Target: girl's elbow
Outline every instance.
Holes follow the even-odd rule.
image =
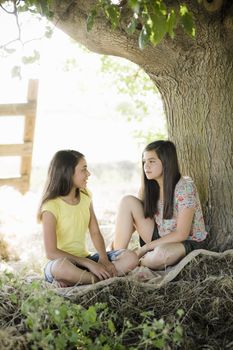
[[[46,252],[46,258],[49,260],[54,260],[53,256],[50,252]]]
[[[189,235],[189,233],[187,233],[181,232],[183,233],[179,233],[179,241],[182,242],[188,239]]]
[[[50,260],[53,260],[57,258],[57,256],[56,251],[47,250],[45,251],[46,255],[46,258]]]

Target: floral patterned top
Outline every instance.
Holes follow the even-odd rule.
[[[183,208],[195,208],[195,211],[190,232],[188,240],[202,241],[206,238],[207,234],[205,227],[199,196],[194,183],[190,177],[181,177],[177,184],[176,184],[174,197],[173,216],[171,219],[163,219],[163,202],[159,201],[158,207],[158,211],[155,215],[155,220],[158,226],[158,232],[160,237],[164,236],[169,233],[176,230],[177,223],[177,219],[179,214]]]

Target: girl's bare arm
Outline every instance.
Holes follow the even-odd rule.
[[[72,261],[73,261],[79,265],[85,267],[96,275],[101,273],[102,277],[106,278],[110,277],[109,273],[106,270],[90,259],[82,257],[78,257],[73,255],[58,248],[57,249],[56,226],[56,219],[52,213],[48,211],[44,211],[42,215],[43,236],[46,255],[48,259],[53,260],[61,258],[67,258]]]
[[[175,231],[171,232],[164,236],[158,239],[146,244],[138,250],[138,255],[142,256],[143,255],[148,251],[152,250],[157,246],[164,243],[176,243],[184,241],[187,239],[190,233],[193,217],[195,212],[195,208],[185,208],[183,209],[182,209],[178,216],[177,221],[177,226]]]
[[[97,219],[94,210],[92,202],[90,208],[90,213],[91,217],[90,218],[89,229],[92,241],[100,257],[99,262],[100,262],[104,265],[111,275],[112,276],[116,276],[117,274],[116,268],[115,268],[114,264],[109,261],[107,256],[105,244],[103,237],[100,231]]]

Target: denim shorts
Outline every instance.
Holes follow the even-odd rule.
[[[184,246],[186,255],[190,253],[192,251],[198,249],[205,249],[205,240],[200,242],[192,240],[186,240],[182,242],[181,242]],[[151,241],[155,240],[160,238],[157,227],[156,223],[153,231]],[[146,245],[145,244],[145,242],[139,237],[140,246]]]
[[[52,283],[54,279],[53,275],[52,274],[52,270],[53,264],[59,260],[60,259],[54,259],[56,260],[51,260],[45,265],[44,270],[45,281]],[[114,250],[107,252],[108,259],[111,261],[113,261],[117,259],[117,257],[126,249],[120,249],[118,250]],[[99,254],[97,253],[87,256],[86,258],[90,259],[96,262],[98,262],[99,258]],[[81,268],[83,267],[78,266]],[[84,267],[83,269],[85,269]]]

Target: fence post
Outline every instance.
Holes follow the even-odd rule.
[[[21,156],[21,163],[19,172],[21,176],[13,178],[0,179],[0,185],[11,185],[15,187],[21,191],[22,194],[28,191],[30,186],[30,181],[32,161],[32,156],[35,126],[37,105],[38,87],[39,84],[37,79],[30,79],[28,83],[27,99],[27,103],[5,104],[0,104],[0,116],[8,117],[13,116],[24,116],[24,129],[23,142],[20,144],[12,144],[0,145],[0,156]]]

